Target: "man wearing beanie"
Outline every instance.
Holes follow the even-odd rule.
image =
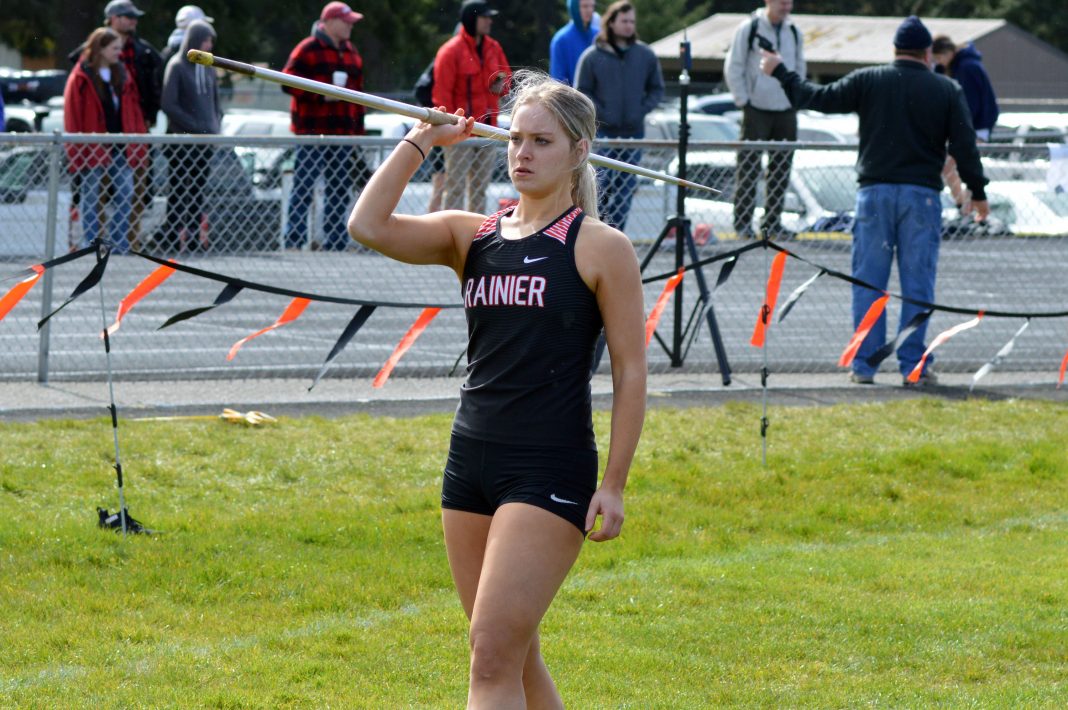
[[[763,52],[761,69],[781,83],[794,108],[810,108],[828,113],[856,112],[859,116],[858,189],[853,237],[852,276],[880,290],[853,285],[852,313],[856,328],[875,301],[887,287],[895,250],[903,296],[920,302],[933,303],[941,227],[941,176],[947,153],[955,159],[961,179],[971,191],[976,220],[982,220],[990,213],[984,190],[986,182],[976,146],[976,136],[964,96],[958,84],[932,71],[932,36],[918,17],[910,16],[899,26],[894,37],[895,59],[891,64],[857,70],[826,87],[808,81],[786,69],[777,53]],[[897,347],[899,370],[906,377],[923,357],[927,321],[924,307],[905,301],[902,305],[899,328],[916,327]],[[872,385],[879,361],[868,361],[886,342],[886,317],[884,312],[862,343],[853,363],[852,382]],[[929,356],[918,385],[936,384]]]
[[[457,34],[445,42],[438,50],[434,63],[434,80],[432,99],[435,106],[443,106],[450,113],[463,108],[465,116],[474,117],[476,121],[490,125],[496,125],[500,96],[506,93],[511,70],[501,45],[489,36],[494,18],[498,13],[483,0],[465,0],[460,11],[461,26]],[[463,209],[478,213],[486,212],[486,194],[492,171],[495,149],[470,140],[443,149],[445,157],[445,183],[443,201],[443,209]]]

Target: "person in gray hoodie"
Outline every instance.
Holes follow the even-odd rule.
[[[186,55],[191,48],[211,52],[217,35],[211,25],[202,20],[194,20],[188,26],[179,52],[170,58],[165,69],[161,105],[168,119],[168,134],[219,134],[222,114],[220,107],[217,80],[214,69],[190,62]],[[208,145],[172,144],[165,147],[169,169],[169,190],[166,219],[161,233],[157,237],[157,248],[166,251],[185,249],[194,252],[207,244],[201,244],[200,227],[203,210],[203,187],[207,181],[212,150]]]
[[[637,38],[635,7],[627,0],[618,0],[607,7],[596,42],[582,53],[576,71],[576,88],[592,100],[597,110],[597,138],[644,138],[644,117],[657,106],[663,98],[664,86],[661,70],[657,57],[649,47]],[[599,169],[598,174],[602,221],[622,231],[625,227],[637,181],[633,174],[604,169]],[[641,160],[641,149],[610,148],[599,152],[604,156],[635,164]]]

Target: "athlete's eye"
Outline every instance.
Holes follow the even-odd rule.
[[[536,139],[536,142],[540,144],[548,144],[550,141],[548,139],[540,137]]]

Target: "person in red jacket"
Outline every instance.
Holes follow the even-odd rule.
[[[348,243],[346,219],[353,200],[355,173],[364,169],[355,148],[345,145],[301,145],[297,147],[292,191],[289,201],[285,238],[286,249],[301,249],[307,242],[307,216],[316,181],[322,175],[326,184],[323,248],[327,250],[346,250]],[[288,74],[356,90],[363,89],[362,58],[350,40],[353,25],[364,16],[342,2],[330,2],[324,7],[311,35],[303,40],[293,49],[283,70]],[[362,106],[289,87],[282,89],[291,95],[292,131],[298,135],[364,135],[364,110]]]
[[[146,128],[136,81],[125,69],[120,59],[122,45],[119,34],[108,28],[102,27],[94,30],[86,41],[81,57],[69,76],[64,91],[64,130],[69,133],[146,133]],[[101,227],[102,210],[100,206],[101,186],[104,176],[108,177],[113,189],[113,213],[108,224],[108,238],[113,252],[123,253],[129,250],[127,235],[130,227],[133,192],[133,171],[145,163],[147,152],[143,144],[80,143],[66,145],[70,171],[81,176],[80,197],[83,225],[82,247],[87,246],[96,239]]]
[[[505,93],[512,72],[501,45],[489,36],[494,16],[499,13],[482,0],[465,0],[460,12],[461,27],[458,33],[443,44],[436,54],[434,69],[433,103],[451,113],[462,108],[464,115],[489,125],[496,125],[500,96]],[[481,214],[486,210],[486,193],[496,153],[494,149],[478,141],[467,142],[445,148],[445,182],[443,203],[444,209],[464,209]]]

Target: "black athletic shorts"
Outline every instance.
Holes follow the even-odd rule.
[[[531,445],[501,444],[472,439],[453,433],[443,479],[441,507],[491,516],[504,503],[520,502],[545,509],[569,521],[585,534],[585,521],[591,499],[596,489],[598,466],[598,452],[592,449]]]

